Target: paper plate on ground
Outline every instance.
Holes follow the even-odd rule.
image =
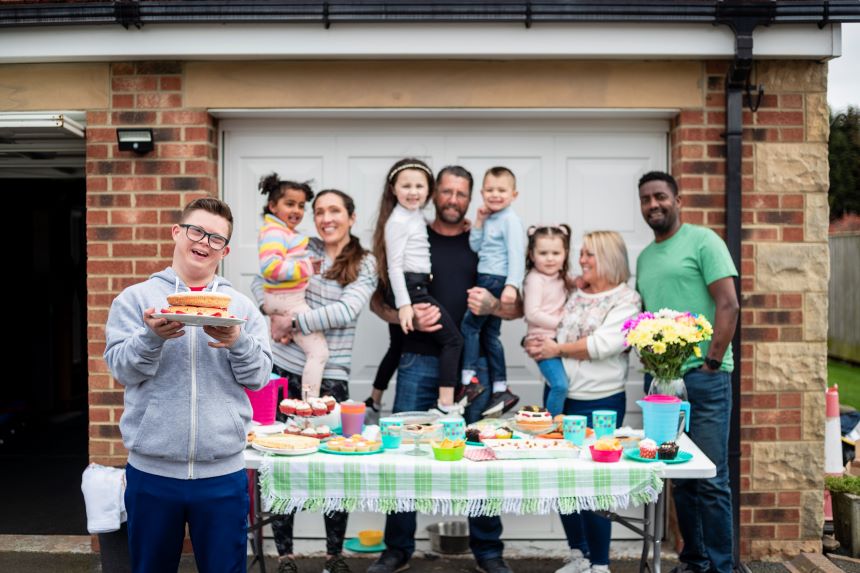
[[[385,551],[386,546],[384,542],[371,546],[366,546],[361,544],[358,538],[351,538],[345,542],[343,547],[349,551],[363,553],[373,553]]]
[[[679,451],[675,459],[670,459],[642,458],[639,453],[639,450],[631,448],[624,452],[624,456],[635,461],[647,463],[662,462],[668,464],[675,464],[684,463],[692,459],[693,455],[689,452]]]

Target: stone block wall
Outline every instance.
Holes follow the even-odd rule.
[[[112,378],[102,357],[105,344],[104,326],[112,299],[124,288],[147,278],[151,273],[169,266],[172,259],[173,245],[169,225],[178,220],[182,206],[196,197],[217,193],[217,156],[215,123],[206,111],[184,107],[183,63],[160,62],[111,63],[108,108],[87,111],[87,256],[90,453],[91,461],[107,465],[125,465],[126,453],[121,440],[118,424],[123,408],[123,388]],[[156,145],[154,151],[146,155],[118,151],[116,136],[117,127],[153,127]]]
[[[752,81],[763,84],[766,93],[756,113],[745,107],[742,164],[742,260],[741,483],[741,552],[745,559],[779,558],[803,551],[819,551],[822,521],[824,389],[826,382],[827,286],[829,269],[827,243],[828,207],[827,199],[829,118],[826,103],[826,63],[758,62]],[[704,71],[705,105],[700,109],[684,109],[674,121],[671,132],[672,168],[682,190],[683,220],[724,232],[725,152],[725,62],[708,62]]]

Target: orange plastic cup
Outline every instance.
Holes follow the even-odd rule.
[[[347,437],[357,434],[361,434],[363,427],[366,408],[366,404],[362,402],[345,401],[340,403],[342,434]]]

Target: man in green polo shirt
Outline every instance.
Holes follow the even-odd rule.
[[[636,261],[637,289],[641,294],[645,310],[653,312],[663,308],[702,314],[713,324],[713,340],[701,344],[702,357],[691,356],[682,369],[691,407],[689,436],[717,466],[717,476],[706,480],[674,480],[673,494],[684,545],[679,557],[681,564],[675,571],[732,573],[732,510],[728,466],[728,444],[731,408],[731,373],[733,369],[732,339],[735,331],[739,309],[734,280],[738,274],[724,241],[710,229],[680,222],[681,197],[676,181],[671,175],[656,171],[645,174],[639,181],[639,196],[642,215],[654,232],[655,240],[644,249]]]

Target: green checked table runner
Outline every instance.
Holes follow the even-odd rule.
[[[634,505],[655,502],[663,486],[660,474],[662,464],[642,464],[624,461],[610,464],[595,463],[589,460],[555,459],[439,462],[431,456],[416,458],[397,450],[376,455],[362,456],[343,456],[320,453],[291,457],[267,456],[259,465],[263,510],[275,513],[287,513],[295,509],[321,512],[338,511],[363,511],[384,513],[410,511],[434,514],[489,516],[505,513],[522,514],[570,513],[582,510],[614,510]]]

